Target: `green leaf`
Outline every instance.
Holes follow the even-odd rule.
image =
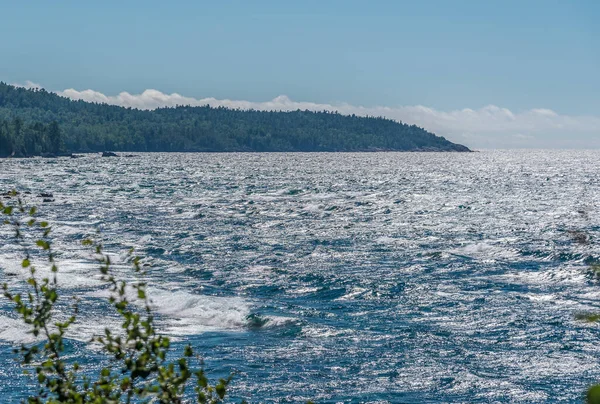
[[[592,323],[593,322],[598,322],[600,319],[600,313],[579,313],[574,316],[578,320]]]
[[[226,387],[224,382],[222,381],[214,387],[218,395],[221,399],[223,399],[226,393]]]
[[[53,290],[49,293],[48,297],[51,302],[55,302],[58,298],[58,295],[56,291],[54,290]]]
[[[600,404],[600,385],[594,385],[588,389],[586,397],[586,403],[589,404]]]
[[[28,268],[30,265],[30,260],[26,258],[27,259],[23,259],[22,263],[22,267],[24,268]]]
[[[37,240],[36,243],[36,245],[44,249],[44,250],[48,250],[50,247],[49,248],[49,243],[43,240]]]

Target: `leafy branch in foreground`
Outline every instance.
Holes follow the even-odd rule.
[[[9,299],[37,342],[24,344],[14,352],[19,354],[21,363],[35,371],[36,393],[28,398],[28,403],[138,403],[143,402],[172,403],[196,402],[213,404],[223,402],[231,376],[212,386],[191,346],[186,346],[182,356],[170,360],[170,339],[157,333],[144,280],[127,283],[112,274],[110,256],[103,252],[102,245],[88,239],[82,243],[91,248],[100,267],[101,278],[110,291],[109,302],[122,321],[120,330],[105,329],[104,335],[93,337],[90,342],[98,344],[111,358],[109,367],[105,367],[94,378],[76,362],[65,359],[65,341],[68,330],[77,320],[78,306],[76,301],[69,307],[60,301],[57,276],[59,270],[52,247],[51,228],[47,222],[38,220],[36,207],[27,208],[16,191],[9,195],[14,203],[5,205],[0,201],[0,211],[4,218],[4,224],[12,227],[16,243],[22,248],[24,255],[21,265],[27,276],[26,291],[14,293],[5,282],[3,288],[5,297]],[[139,279],[143,279],[143,270],[139,259],[131,250],[127,258]],[[33,262],[46,261],[51,275],[42,277]]]
[[[600,404],[600,384],[596,384],[589,387],[586,393],[586,404]],[[596,312],[582,312],[574,314],[576,320],[588,323],[596,323],[600,322],[600,313]],[[595,261],[588,264],[588,271],[591,276],[595,278],[600,278],[600,264]],[[574,240],[580,244],[587,244],[589,240],[588,236],[580,232],[577,232],[577,236]]]

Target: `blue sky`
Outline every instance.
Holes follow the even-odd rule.
[[[294,101],[337,106],[343,104],[368,108],[422,106],[444,114],[469,109],[479,112],[489,104],[518,115],[533,110],[549,110],[563,117],[589,117],[581,131],[582,146],[594,146],[600,130],[593,130],[600,112],[600,2],[592,1],[350,1],[184,1],[147,1],[92,2],[44,1],[0,2],[3,18],[0,27],[0,80],[11,83],[25,83],[28,79],[54,91],[91,89],[108,96],[124,92],[141,95],[147,88],[199,99],[210,97],[263,103],[283,94]],[[512,139],[544,141],[522,124],[503,133]],[[431,129],[457,137],[487,131],[473,126],[445,131],[439,122]],[[504,146],[493,142],[489,146]]]

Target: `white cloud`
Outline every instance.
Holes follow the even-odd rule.
[[[150,88],[139,94],[121,93],[115,96],[109,96],[93,90],[79,91],[71,88],[57,93],[68,98],[142,109],[154,109],[159,107],[181,105],[201,106],[206,105],[245,109],[268,110],[290,110],[337,111],[343,114],[381,116],[411,124],[415,124],[455,142],[462,143],[473,148],[498,148],[529,147],[550,148],[554,147],[571,148],[600,148],[600,116],[585,116],[563,115],[549,109],[539,108],[516,112],[490,104],[478,109],[467,108],[453,111],[442,111],[420,105],[414,106],[356,106],[345,103],[337,104],[325,104],[293,101],[284,94],[265,102],[208,98],[199,99],[183,96],[177,93],[167,94]],[[41,86],[29,81],[23,86],[30,88]]]
[[[26,80],[24,84],[14,83],[10,84],[17,87],[22,87],[28,89],[41,89],[42,87],[41,85],[28,80]]]

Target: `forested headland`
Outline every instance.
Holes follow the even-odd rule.
[[[0,82],[0,157],[14,156],[55,155],[77,152],[97,152],[109,150],[137,152],[171,152],[284,151],[288,152],[345,151],[470,151],[467,147],[453,143],[422,128],[379,117],[365,117],[343,115],[336,112],[243,110],[205,106],[196,107],[184,106],[144,110],[72,100],[42,89],[27,89]]]

